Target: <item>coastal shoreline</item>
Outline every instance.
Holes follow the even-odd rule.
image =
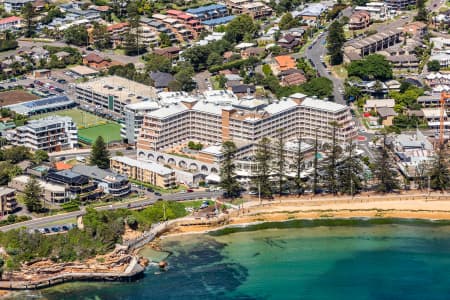
[[[195,218],[191,216],[165,222],[156,226],[162,229],[155,233],[151,240],[144,244],[138,243],[130,255],[136,256],[145,246],[150,247],[157,251],[165,251],[159,243],[164,239],[181,235],[198,234],[205,234],[230,229],[225,234],[235,231],[231,229],[246,228],[250,230],[256,230],[272,228],[278,228],[277,226],[271,227],[268,223],[280,223],[292,221],[319,221],[330,222],[338,220],[376,220],[393,219],[418,221],[416,220],[435,221],[449,221],[450,226],[450,196],[432,200],[428,198],[411,198],[400,200],[388,201],[384,198],[373,197],[369,199],[350,201],[338,201],[334,199],[316,199],[308,201],[301,199],[290,199],[278,200],[263,203],[256,201],[248,201],[240,207],[233,206],[226,212],[217,217],[207,218]],[[104,281],[125,279],[130,281],[136,278],[135,274],[131,276],[111,276],[109,270],[102,270],[100,274],[86,273],[79,277],[73,274],[61,272],[56,276],[49,276],[31,285],[22,284],[26,281],[15,281],[17,288],[9,288],[10,281],[5,281],[0,286],[0,291],[7,291],[44,288],[54,285],[74,281]],[[143,235],[145,242],[148,235]],[[143,267],[139,274],[143,272],[145,268]]]

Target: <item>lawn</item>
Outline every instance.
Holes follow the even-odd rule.
[[[108,122],[108,120],[97,116],[91,113],[78,109],[68,109],[70,110],[65,110],[54,112],[43,114],[41,114],[31,117],[31,119],[39,119],[48,116],[54,116],[54,115],[71,117],[73,121],[77,124],[78,128],[88,127]]]
[[[92,142],[96,140],[98,136],[102,136],[106,143],[117,141],[121,141],[120,131],[121,125],[114,123],[107,123],[109,124],[100,125],[92,127],[81,129],[78,130],[78,135],[80,140],[88,143]]]

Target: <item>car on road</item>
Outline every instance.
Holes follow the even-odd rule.
[[[154,190],[151,188],[147,188],[148,193],[149,192],[153,192]]]
[[[68,82],[64,79],[58,79],[57,82],[61,84],[65,84]]]
[[[153,193],[157,196],[162,196],[162,194],[158,192]]]
[[[192,189],[187,189],[186,192],[191,193],[195,191]]]
[[[248,194],[251,195],[256,195],[259,193],[256,191],[249,191]]]

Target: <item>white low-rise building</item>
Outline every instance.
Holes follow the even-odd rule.
[[[54,152],[68,149],[72,149],[76,147],[78,143],[78,133],[76,125],[70,117],[51,116],[40,119],[28,121],[28,125],[21,126],[7,132],[7,139],[14,145],[27,147],[34,151],[39,150],[44,150],[48,152]]]

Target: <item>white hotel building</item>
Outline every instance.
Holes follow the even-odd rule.
[[[52,152],[75,148],[77,144],[78,131],[76,125],[70,117],[52,116],[36,120],[30,120],[27,125],[21,126],[7,132],[7,139],[14,145],[27,147],[34,151],[39,150],[44,150],[48,152]]]
[[[337,139],[341,142],[345,142],[355,137],[357,132],[348,106],[342,105],[327,101],[310,98],[302,94],[297,93],[285,99],[268,104],[264,101],[245,96],[242,100],[224,101],[210,101],[206,99],[188,99],[170,104],[164,104],[161,108],[148,113],[145,117],[139,135],[137,144],[138,152],[155,151],[161,151],[192,140],[210,144],[220,143],[227,140],[231,140],[240,145],[255,143],[263,137],[276,138],[282,130],[285,139],[295,139],[300,135],[306,139],[313,139],[317,137],[322,143],[331,139],[332,127],[330,123],[336,121],[339,125]]]

